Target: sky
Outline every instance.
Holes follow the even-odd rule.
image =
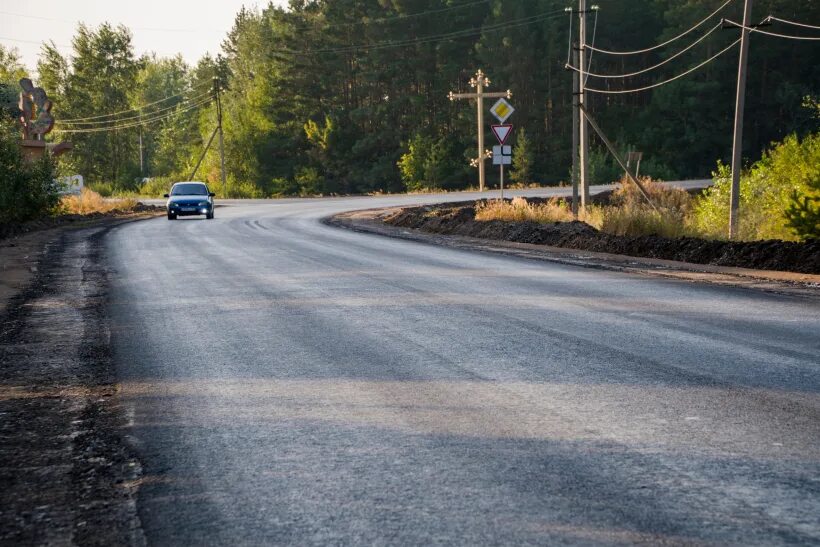
[[[163,57],[181,54],[189,64],[193,64],[207,52],[214,54],[220,51],[220,44],[231,27],[235,16],[243,4],[250,7],[267,5],[267,0],[114,0],[103,1],[82,0],[0,0],[0,44],[18,49],[24,63],[30,71],[34,72],[41,41],[53,40],[63,54],[71,52],[71,41],[78,21],[94,26],[106,21],[117,24],[121,23],[130,28],[133,34],[133,42],[137,55],[152,51]],[[285,5],[287,0],[274,0],[274,4]]]

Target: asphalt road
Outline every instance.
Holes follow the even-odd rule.
[[[144,475],[138,497],[139,516],[149,544],[367,544],[820,544],[820,305],[816,302],[758,292],[482,254],[351,232],[322,225],[319,218],[350,209],[469,197],[468,195],[296,200],[234,204],[217,209],[216,219],[151,220],[120,226],[108,235],[107,253],[114,283],[109,303],[115,359],[130,423],[128,432],[142,459]]]

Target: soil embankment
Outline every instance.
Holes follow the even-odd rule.
[[[674,239],[655,236],[617,236],[601,232],[582,222],[543,224],[532,222],[475,221],[475,201],[416,207],[406,208],[384,218],[384,222],[394,227],[409,228],[437,234],[465,236],[484,239],[553,246],[588,251],[720,266],[814,274],[820,274],[820,239],[799,243],[774,240],[750,242],[736,242],[709,240],[687,237]]]

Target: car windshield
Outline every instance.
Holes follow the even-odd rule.
[[[171,195],[208,195],[207,189],[205,185],[201,184],[191,183],[193,184],[177,184],[172,188]]]

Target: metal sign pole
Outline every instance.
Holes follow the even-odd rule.
[[[504,197],[504,167],[503,162],[500,166],[500,198],[503,203]]]

